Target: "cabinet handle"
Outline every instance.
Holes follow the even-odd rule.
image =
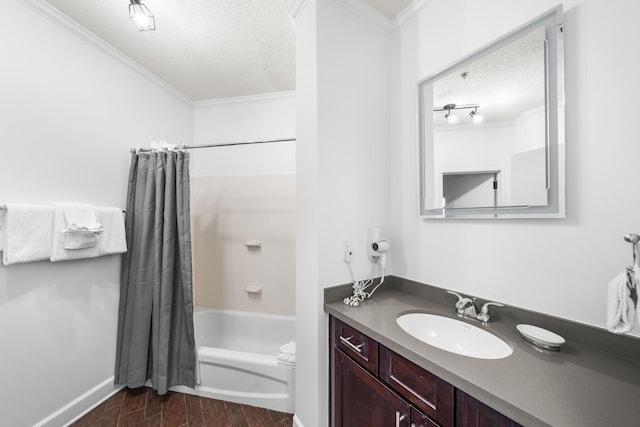
[[[349,338],[344,338],[344,337],[340,335],[339,337],[341,342],[353,350],[359,353],[363,353],[362,352],[361,348],[363,344],[355,345],[349,341],[354,337],[352,336],[347,337]]]
[[[396,414],[396,427],[400,427],[400,422],[406,418],[406,415],[401,415],[399,411],[396,411],[395,416]]]

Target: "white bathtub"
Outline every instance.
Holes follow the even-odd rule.
[[[294,413],[294,380],[295,368],[278,364],[276,359],[280,346],[295,339],[295,317],[198,308],[194,309],[194,324],[199,363],[199,383],[194,390],[184,387],[176,388],[180,391],[217,399],[266,408],[282,412]]]

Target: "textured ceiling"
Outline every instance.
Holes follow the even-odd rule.
[[[544,43],[545,37],[544,28],[539,28],[530,33],[485,56],[479,58],[468,64],[456,69],[434,82],[433,86],[434,108],[441,108],[447,104],[466,105],[475,104],[479,105],[478,113],[482,114],[484,122],[509,122],[545,104],[545,60]],[[445,111],[434,112],[434,125],[439,126],[449,126],[444,118]],[[455,111],[460,118],[459,125],[470,124],[469,109]]]
[[[130,21],[128,15],[129,0],[43,0],[193,100],[197,101],[295,90],[295,31],[288,14],[289,0],[142,0],[155,16],[156,31],[139,32]],[[412,0],[368,0],[366,1],[391,19],[409,4]]]
[[[145,68],[195,101],[294,90],[295,86],[295,32],[288,15],[288,0],[142,0],[155,16],[156,31],[139,32],[128,18],[128,0],[45,0],[51,5]]]

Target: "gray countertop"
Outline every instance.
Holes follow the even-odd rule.
[[[564,329],[559,325],[566,342],[558,352],[540,350],[522,339],[515,328],[516,323],[527,323],[510,314],[491,322],[486,328],[502,338],[512,346],[513,354],[503,359],[491,360],[471,358],[441,350],[415,339],[397,325],[396,319],[402,312],[425,311],[455,317],[454,299],[444,301],[389,286],[387,290],[380,290],[357,308],[343,305],[341,292],[325,293],[325,311],[369,336],[380,343],[524,426],[560,426],[564,427],[609,426],[640,426],[640,364],[636,358],[610,352],[591,343],[584,336],[584,331],[573,333],[572,328]],[[632,340],[615,347],[637,346],[640,340]],[[469,321],[477,326],[478,322]]]

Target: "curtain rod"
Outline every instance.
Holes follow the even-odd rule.
[[[281,142],[295,142],[297,138],[286,138],[284,139],[265,140],[247,141],[242,142],[222,143],[217,143],[198,145],[178,145],[175,149],[195,149],[200,148],[223,147],[245,145],[261,144]],[[153,151],[153,149],[137,148],[132,148],[131,151],[132,153],[139,152]]]
[[[227,143],[197,145],[191,145],[193,146],[186,145],[182,145],[177,148],[188,149],[204,148],[217,147],[229,146],[246,145],[259,144],[281,142],[289,142],[296,141],[296,138],[288,138],[284,139],[264,140]]]

